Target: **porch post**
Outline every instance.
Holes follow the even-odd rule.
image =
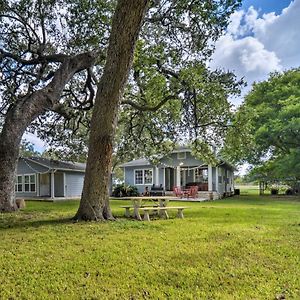
[[[66,175],[64,171],[63,174],[63,197],[66,197]]]
[[[159,170],[157,166],[155,166],[155,185],[158,186],[159,184]]]
[[[50,195],[52,199],[53,199],[55,195],[54,194],[54,172],[52,169],[51,174],[51,194]]]
[[[208,167],[208,190],[209,192],[213,191],[213,182],[212,178],[213,180],[212,175],[212,165],[209,164]]]
[[[209,196],[209,200],[213,200],[213,180],[212,175],[213,177],[212,169],[212,165],[209,164],[208,167],[208,188]]]
[[[38,173],[36,173],[36,187],[37,197],[41,196],[40,195],[40,174]]]
[[[218,178],[219,180],[218,176],[219,178],[218,171],[218,166],[216,166],[216,192],[219,193],[219,183]]]
[[[176,185],[180,187],[181,186],[180,179],[180,166],[177,166],[176,171]]]

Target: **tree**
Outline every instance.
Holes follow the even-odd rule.
[[[61,19],[55,11],[60,8],[59,2],[47,1],[21,1],[5,1],[0,8],[0,33],[1,39],[0,43],[1,109],[0,158],[0,211],[11,211],[16,210],[14,191],[14,182],[17,163],[19,155],[19,147],[23,134],[30,124],[39,116],[48,111],[53,111],[66,116],[68,108],[72,107],[70,100],[66,106],[61,100],[64,89],[76,73],[86,70],[93,66],[100,52],[95,51],[87,51],[80,53],[72,53],[67,49],[72,43],[72,39],[63,44],[64,37],[60,33],[60,29],[52,24]],[[83,106],[87,103],[83,101],[79,104]],[[88,82],[90,75],[86,76]]]
[[[113,218],[109,207],[108,190],[108,181],[111,169],[111,160],[118,112],[120,104],[129,105],[139,112],[154,112],[156,117],[157,111],[174,101],[176,106],[184,106],[184,117],[179,113],[183,110],[175,109],[176,118],[171,118],[170,122],[175,121],[174,130],[180,124],[186,129],[190,127],[189,133],[194,139],[196,145],[203,147],[207,145],[199,138],[210,132],[205,141],[215,141],[225,127],[230,113],[227,95],[237,91],[238,84],[234,82],[232,74],[219,72],[209,72],[205,66],[204,62],[211,53],[208,44],[210,39],[213,40],[220,34],[219,30],[225,25],[228,14],[227,8],[232,5],[235,1],[222,2],[225,14],[220,13],[219,7],[215,6],[211,2],[203,4],[196,1],[179,1],[180,3],[169,1],[159,1],[151,3],[160,4],[150,8],[144,24],[144,29],[148,34],[140,43],[140,48],[133,67],[132,81],[135,88],[130,89],[130,98],[120,99],[130,65],[131,59],[135,44],[137,29],[142,21],[142,17],[146,6],[136,2],[118,1],[110,38],[110,43],[104,72],[98,86],[98,90],[92,117],[89,144],[89,152],[83,191],[79,209],[74,218],[78,220],[101,220]],[[217,17],[218,22],[209,15],[201,16],[200,12],[212,13]],[[201,38],[192,36],[198,29],[202,33]],[[205,116],[205,109],[215,109],[214,115],[210,112]],[[185,54],[183,54],[182,44],[185,40],[186,44]],[[150,128],[150,138],[157,138]],[[178,22],[173,28],[170,21]],[[184,17],[190,17],[189,22],[184,21]],[[184,55],[190,55],[186,60],[184,63]],[[194,54],[198,59],[192,60]],[[190,10],[186,11],[187,3]],[[201,49],[201,54],[195,54]],[[151,115],[146,119],[151,121]],[[109,59],[111,55],[115,60]],[[145,127],[150,125],[143,123]],[[180,34],[182,39],[178,40]],[[135,34],[130,33],[131,29]]]
[[[221,143],[231,115],[227,99],[228,95],[237,93],[239,85],[233,74],[220,71],[212,71],[207,68],[207,62],[213,51],[213,43],[222,33],[227,24],[229,15],[241,4],[239,0],[229,0],[200,1],[183,0],[179,1],[150,1],[147,13],[144,19],[136,54],[129,75],[129,81],[123,99],[114,104],[115,116],[98,114],[104,118],[101,122],[113,124],[120,105],[119,118],[120,145],[123,150],[138,140],[144,153],[154,153],[149,145],[154,143],[157,148],[170,148],[170,141],[176,141],[186,135],[185,139],[193,139],[195,148],[209,150],[208,144],[215,146]],[[86,65],[79,67],[62,80],[60,87],[51,86],[56,97],[52,97],[45,107],[43,102],[36,114],[27,120],[22,129],[28,128],[30,122],[32,130],[41,128],[40,134],[45,136],[50,133],[54,139],[52,129],[57,125],[64,129],[71,125],[71,131],[85,125],[89,126],[89,116],[86,112],[94,106],[94,88],[98,84],[98,95],[104,73],[103,62],[109,68],[116,71],[114,59],[109,66],[105,55],[97,61],[96,67],[92,70],[98,51],[105,54],[108,38],[111,34],[111,18],[116,12],[115,1],[78,1],[40,1],[18,0],[13,4],[4,6],[1,22],[6,18],[17,20],[2,26],[4,41],[1,45],[1,74],[5,74],[5,80],[1,88],[5,102],[3,109],[5,120],[9,120],[8,107],[22,102],[24,95],[35,95],[46,89],[66,61],[78,62],[77,52],[89,51],[80,55],[87,57],[93,53],[92,59],[85,60]],[[94,178],[89,182],[96,182],[100,177],[102,183],[94,185],[93,192],[98,198],[96,215],[98,219],[110,217],[106,187],[109,169],[109,159],[104,155],[101,167],[105,168],[100,173],[94,172]],[[6,186],[11,186],[10,190],[0,186],[2,203],[13,203],[13,174],[7,177],[8,172],[15,167],[11,165],[2,169],[6,177]],[[86,219],[95,219],[94,211],[84,215]],[[11,161],[17,161],[17,153]],[[121,91],[115,91],[121,97]],[[102,106],[98,111],[106,108]],[[60,114],[53,115],[53,111]]]
[[[20,156],[25,157],[36,156],[40,156],[41,154],[37,151],[35,151],[34,146],[32,143],[26,140],[22,140],[21,143],[20,150],[19,152]]]
[[[227,142],[228,152],[235,161],[246,161],[257,167],[256,172],[265,178],[282,179],[300,179],[300,75],[300,68],[286,71],[283,73],[273,73],[266,81],[254,84],[253,88],[245,98],[244,102],[237,112],[233,129],[228,136]],[[239,133],[235,132],[237,128]]]

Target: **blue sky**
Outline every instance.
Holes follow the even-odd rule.
[[[286,7],[290,4],[291,1],[289,0],[245,0],[241,3],[243,3],[242,8],[247,10],[250,6],[253,6],[259,10],[264,13],[275,12],[277,14],[281,13],[282,9]]]
[[[253,82],[258,82],[267,79],[270,73],[275,71],[282,72],[282,71],[300,66],[300,6],[300,0],[289,1],[283,0],[245,0],[240,10],[232,14],[231,21],[225,34],[216,42],[216,48],[211,65],[212,68],[219,68],[233,71],[240,78],[244,78],[247,82],[248,86],[243,90],[242,97],[232,100],[235,105],[241,104],[243,100],[243,96],[251,89]]]

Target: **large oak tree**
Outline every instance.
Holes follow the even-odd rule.
[[[238,92],[238,84],[231,73],[209,70],[207,63],[212,53],[214,43],[226,27],[229,15],[239,6],[239,0],[192,1],[150,1],[145,17],[140,19],[142,26],[136,52],[131,70],[130,64],[136,36],[129,17],[140,17],[141,7],[147,2],[135,1],[132,12],[123,14],[128,2],[119,0],[117,7],[115,1],[23,1],[5,6],[1,18],[4,41],[1,45],[1,74],[5,79],[1,88],[3,99],[2,113],[5,124],[10,111],[21,102],[25,95],[39,95],[55,77],[65,61],[74,57],[80,52],[92,50],[92,58],[98,57],[98,53],[105,53],[102,61],[98,60],[94,69],[88,68],[94,64],[94,59],[88,59],[89,64],[76,69],[71,76],[62,80],[60,89],[54,89],[57,97],[46,107],[38,101],[39,110],[27,120],[19,134],[35,119],[34,123],[44,137],[50,133],[51,138],[55,138],[55,128],[66,128],[66,124],[76,126],[70,128],[74,133],[80,124],[90,126],[89,111],[94,105],[94,90],[97,90],[96,106],[93,115],[90,142],[90,151],[99,147],[99,153],[91,153],[89,160],[84,191],[81,204],[76,219],[102,219],[111,218],[107,190],[107,181],[110,170],[110,156],[117,117],[119,115],[118,135],[120,139],[117,148],[125,150],[137,143],[140,147],[133,150],[153,155],[152,145],[156,145],[156,149],[182,138],[193,141],[195,146],[208,152],[214,146],[221,143],[231,115],[230,106],[227,100],[228,95]],[[3,169],[5,176],[11,172],[6,183],[10,186],[9,190],[2,187],[1,202],[1,209],[10,210],[13,206],[13,177],[17,159],[17,151],[14,151],[11,167]],[[110,21],[114,14],[114,23],[124,34],[114,36]],[[129,83],[122,98],[122,90],[129,70]],[[131,42],[124,49],[124,54],[121,48],[127,43],[129,38]],[[80,54],[90,56],[91,52]],[[137,21],[136,30],[141,26]],[[62,60],[52,61],[54,57]],[[108,39],[111,43],[107,50]],[[15,148],[20,140],[16,139]],[[109,60],[109,55],[116,57]],[[4,21],[8,19],[19,22]],[[124,64],[126,68],[118,69]],[[28,60],[36,64],[28,64]]]

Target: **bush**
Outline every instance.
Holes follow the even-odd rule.
[[[278,195],[278,189],[273,189],[275,188],[271,189],[271,195]]]
[[[129,185],[122,184],[118,184],[120,185],[115,186],[113,190],[112,195],[114,197],[124,197],[139,196],[139,193],[137,187]]]

